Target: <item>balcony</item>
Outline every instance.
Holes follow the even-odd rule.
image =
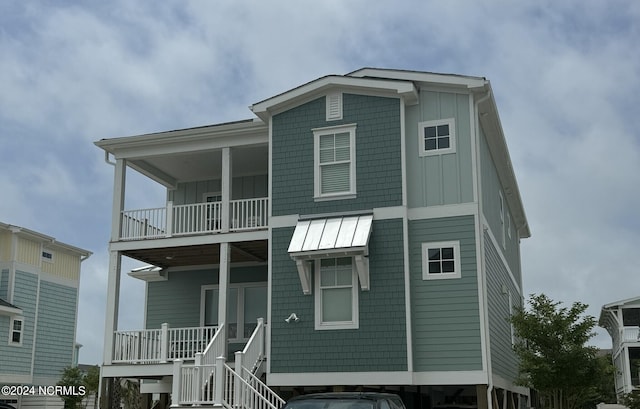
[[[220,233],[224,231],[223,218],[229,216],[229,230],[234,232],[265,229],[268,227],[268,198],[264,197],[229,201],[228,213],[224,211],[222,202],[212,202],[178,205],[168,202],[166,207],[132,210],[126,210],[121,213],[121,219],[119,239],[124,241],[154,239],[203,234]]]
[[[626,326],[623,328],[622,335],[622,342],[627,343],[640,343],[640,327],[636,326]]]

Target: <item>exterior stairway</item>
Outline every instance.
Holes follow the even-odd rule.
[[[259,319],[256,328],[243,351],[235,353],[234,369],[226,363],[224,337],[220,336],[223,332],[224,324],[222,324],[203,352],[197,353],[193,364],[188,364],[180,360],[175,360],[173,370],[172,403],[171,407],[223,407],[231,409],[279,409],[284,405],[284,401],[255,375],[265,361],[264,347],[265,333],[264,321]]]

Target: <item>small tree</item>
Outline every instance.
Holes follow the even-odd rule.
[[[511,318],[518,340],[513,348],[520,359],[520,375],[518,381],[520,385],[537,389],[543,406],[553,409],[577,409],[593,400],[598,393],[598,385],[602,380],[602,363],[596,356],[597,348],[586,345],[587,341],[594,336],[593,329],[596,323],[595,317],[583,315],[588,306],[579,302],[574,303],[570,308],[562,307],[560,302],[554,302],[543,294],[529,296],[529,310],[517,309]]]
[[[68,367],[63,370],[61,380],[56,384],[59,386],[73,387],[75,391],[79,391],[81,386],[83,386],[84,376],[78,367]],[[64,402],[64,409],[81,409],[81,403],[84,397],[78,393],[77,394],[63,395],[61,397]]]
[[[635,391],[625,395],[621,401],[622,404],[626,406],[630,409],[640,409],[640,393],[639,391]]]
[[[83,383],[85,386],[85,396],[90,396],[92,395],[97,396],[99,386],[100,376],[100,370],[98,366],[91,366],[83,378]],[[97,398],[94,401],[94,409],[97,403]]]

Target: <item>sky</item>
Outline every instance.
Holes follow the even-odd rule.
[[[0,221],[45,233],[58,240],[94,252],[82,265],[77,341],[83,344],[79,362],[93,364],[102,362],[108,257],[114,168],[104,162],[104,153],[92,143],[98,140],[254,118],[247,106],[322,76],[347,73],[363,67],[392,68],[487,77],[491,82],[532,235],[521,243],[524,294],[543,293],[567,306],[578,300],[590,305],[587,313],[597,318],[603,304],[640,295],[640,114],[640,2],[633,0],[602,1],[587,0],[387,1],[207,1],[201,0],[52,2],[5,0],[0,5]],[[125,275],[122,285],[119,329],[142,329],[144,284]],[[166,191],[130,170],[126,203],[128,209],[163,206]],[[611,345],[607,332],[599,328],[591,343],[604,349]],[[141,265],[127,260],[125,269]]]

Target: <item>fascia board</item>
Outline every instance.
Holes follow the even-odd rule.
[[[486,80],[486,86],[481,89],[487,89],[490,93],[490,98],[478,105],[478,114],[487,139],[487,143],[493,159],[502,185],[505,190],[505,196],[512,211],[512,215],[515,219],[520,238],[527,238],[531,236],[522,200],[513,168],[496,104],[489,82]]]
[[[359,78],[366,77],[386,78],[390,79],[410,81],[423,84],[426,86],[431,85],[445,85],[472,88],[483,86],[486,82],[486,78],[450,74],[446,74],[423,72],[413,71],[393,70],[370,68],[364,68],[346,75]]]
[[[340,88],[357,90],[360,89],[390,94],[399,97],[404,97],[405,103],[409,104],[413,104],[417,103],[418,93],[413,83],[408,81],[360,78],[339,76],[331,75],[333,76],[326,76],[250,106],[250,109],[260,118],[266,122],[270,115],[280,112],[285,108],[292,107],[308,101],[314,97],[319,96],[328,89],[333,88]]]
[[[21,309],[17,308],[13,308],[8,306],[4,306],[0,305],[0,315],[17,316],[21,316],[23,315],[23,311]]]
[[[640,296],[638,297],[634,297],[617,301],[610,303],[607,304],[602,307],[602,309],[609,309],[613,307],[619,307],[624,306],[629,304],[633,304],[640,303]]]
[[[84,257],[88,257],[93,254],[92,252],[75,246],[58,241],[53,237],[35,231],[27,228],[0,223],[0,227],[4,228],[22,237],[39,242],[46,245],[47,248],[51,248],[53,250],[61,250],[69,252],[75,255],[78,255]]]
[[[258,120],[248,122],[236,123],[228,125],[218,125],[134,136],[105,139],[94,142],[95,145],[112,154],[118,159],[126,159],[138,157],[145,157],[176,153],[183,153],[206,150],[218,149],[223,147],[248,145],[264,143],[268,143],[268,128],[266,124]]]

